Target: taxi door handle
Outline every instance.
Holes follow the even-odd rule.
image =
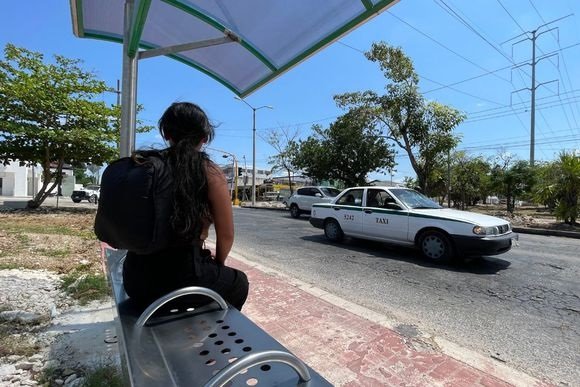
[[[340,207],[336,206],[332,208],[336,211],[337,211],[341,209]]]
[[[367,209],[363,211],[367,214],[369,214],[373,213],[373,211],[369,209]]]

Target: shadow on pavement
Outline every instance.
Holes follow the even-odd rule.
[[[467,258],[460,262],[446,263],[435,263],[426,259],[415,249],[408,247],[392,245],[387,243],[366,240],[350,237],[346,237],[344,241],[340,243],[329,242],[324,235],[315,235],[313,236],[304,236],[300,238],[305,241],[327,245],[340,247],[348,250],[372,255],[376,257],[406,262],[429,268],[458,272],[486,275],[492,275],[509,268],[511,262],[495,257],[479,257]]]

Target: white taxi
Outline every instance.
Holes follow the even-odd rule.
[[[314,227],[323,229],[327,238],[333,241],[341,241],[345,235],[360,238],[416,247],[420,249],[424,256],[435,261],[441,261],[468,256],[494,255],[508,252],[518,239],[518,234],[514,233],[509,222],[500,218],[470,212],[444,208],[419,192],[405,188],[370,186],[368,187],[354,187],[345,190],[330,203],[319,203],[312,206],[310,222]]]

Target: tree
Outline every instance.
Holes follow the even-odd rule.
[[[70,59],[55,54],[53,63],[44,63],[44,58],[42,54],[7,44],[4,50],[5,59],[0,62],[0,160],[6,165],[17,160],[23,165],[41,165],[43,183],[35,197],[28,204],[28,208],[35,208],[41,205],[52,190],[62,182],[62,169],[66,163],[78,168],[86,163],[101,165],[118,157],[117,145],[119,136],[118,123],[118,107],[108,107],[104,102],[96,100],[100,95],[109,89],[104,82],[97,79],[94,74],[83,70],[79,59]],[[141,129],[141,131],[151,130],[149,126]]]
[[[557,167],[554,171],[557,177],[556,184],[556,196],[558,200],[558,204],[555,211],[557,218],[562,219],[566,224],[575,225],[580,213],[580,207],[579,203],[580,197],[580,158],[577,154],[564,152],[560,154],[559,160],[555,163]]]
[[[465,116],[455,109],[436,102],[426,102],[419,92],[418,87],[419,78],[414,69],[411,59],[399,48],[392,47],[383,42],[373,43],[370,51],[364,54],[370,61],[377,62],[384,75],[391,82],[386,85],[386,94],[379,95],[373,91],[368,91],[342,94],[334,97],[339,107],[347,109],[366,110],[378,126],[382,127],[385,136],[406,152],[417,177],[419,186],[425,194],[430,194],[430,175],[443,161],[448,152],[458,144],[460,138],[453,133],[453,129],[464,120]]]
[[[527,194],[531,195],[532,189],[535,183],[535,174],[534,170],[527,161],[519,160],[513,163],[509,162],[502,167],[499,163],[491,170],[491,183],[496,192],[502,195],[506,198],[508,212],[513,213],[515,208],[515,203],[517,198],[522,198]]]
[[[317,124],[312,127],[314,134],[303,141],[291,142],[294,152],[291,157],[292,164],[304,171],[306,175],[319,180],[334,179],[344,182],[347,187],[366,184],[366,176],[371,172],[385,173],[385,169],[394,167],[394,152],[372,123],[371,118],[364,110],[353,109],[341,116],[326,129]]]
[[[454,156],[455,161],[452,169],[451,196],[456,206],[459,206],[463,211],[468,206],[473,204],[479,199],[484,198],[488,195],[490,165],[480,157],[471,158],[462,152]]]
[[[86,167],[92,175],[93,183],[95,184],[99,184],[100,178],[99,174],[100,172],[101,167],[100,165],[92,164],[88,164]]]
[[[87,175],[86,172],[86,168],[84,167],[80,167],[78,168],[74,168],[73,171],[76,183],[81,184],[84,186],[93,183],[93,181],[92,177]]]
[[[292,173],[296,172],[297,168],[292,164],[292,155],[296,153],[296,140],[298,136],[298,130],[291,131],[290,129],[285,128],[281,128],[278,130],[273,130],[268,133],[266,140],[276,151],[278,153],[269,158],[269,164],[273,166],[272,170],[283,170],[287,172],[289,188],[290,188],[290,195],[293,195],[292,177]]]
[[[558,166],[555,160],[551,162],[541,162],[535,164],[536,180],[536,184],[533,190],[533,200],[538,203],[542,204],[548,208],[550,212],[554,211],[558,205],[559,201],[558,199],[557,186],[558,174],[553,172],[558,171]]]

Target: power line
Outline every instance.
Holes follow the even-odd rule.
[[[453,86],[486,76],[491,74],[497,72],[511,68],[514,66],[518,66],[527,63],[527,61],[516,63],[494,70],[484,72],[485,73],[459,81],[437,88],[428,90],[422,93],[425,94],[437,91],[448,87]],[[578,42],[563,48],[549,52],[545,55],[549,55],[566,50],[580,45],[580,42]]]
[[[415,31],[440,46],[471,64],[487,72],[488,70],[484,68],[475,62],[469,59],[448,47],[437,40],[428,35],[406,21],[397,16],[388,10],[387,13],[389,14]],[[498,78],[509,83],[509,81],[499,76],[494,74]]]
[[[510,62],[512,61],[507,55],[500,50],[491,42],[471,25],[470,22],[466,21],[467,17],[464,18],[460,15],[443,0],[434,0],[437,5],[439,6],[450,15],[460,22],[483,40],[496,51]]]
[[[496,107],[472,112],[468,112],[465,114],[471,115],[497,110],[508,108],[511,105],[506,105],[502,107]],[[563,93],[561,93],[562,95],[567,94],[569,94],[573,93],[580,92],[580,89],[574,89],[576,90],[571,90],[567,92]],[[550,98],[554,98],[554,96],[547,96],[545,97],[541,97],[537,99],[539,100],[548,99]],[[526,102],[522,102],[514,104],[511,106],[516,106],[525,104],[525,105],[529,104]]]
[[[445,6],[451,15],[455,17],[455,19],[460,21],[460,23],[467,27],[470,31],[474,32],[477,36],[493,47],[495,51],[496,51],[505,58],[512,63],[514,62],[512,58],[509,57],[500,50],[486,38],[482,34],[477,31],[475,27],[471,26],[471,24],[463,18],[456,12],[446,3],[442,0],[440,0]],[[527,127],[524,124],[519,116],[515,116],[524,130],[528,131]],[[515,90],[515,86],[512,81],[510,78],[509,82],[512,86]],[[522,98],[518,94],[518,98],[523,102]]]
[[[462,123],[471,123],[491,119],[507,117],[527,112],[527,108],[523,107],[511,112],[499,112],[494,114],[484,115],[477,117],[467,119]],[[559,102],[551,105],[549,104],[555,102],[548,102],[544,104],[535,105],[541,108],[536,110],[546,109],[556,107],[560,107],[564,104],[570,104],[579,102],[580,98],[576,97],[571,97],[569,102]]]
[[[562,61],[567,79],[571,87],[573,87],[566,63],[565,57],[562,53]],[[546,22],[536,7],[531,0],[528,0],[531,6],[544,24],[546,24]],[[574,113],[574,111],[570,106],[570,111],[576,126],[578,126],[578,122]],[[559,48],[561,48],[559,40],[555,37],[554,37],[554,33],[551,34],[554,38]],[[560,71],[559,66],[556,67],[563,81],[564,79]],[[567,120],[569,121],[565,108],[563,110]],[[566,91],[566,82],[563,82],[564,91]],[[579,112],[580,110],[577,103],[576,108]],[[571,127],[571,124],[568,125]]]

